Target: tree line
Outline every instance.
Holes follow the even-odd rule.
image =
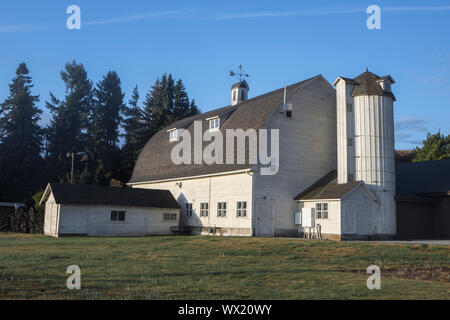
[[[199,113],[194,100],[190,100],[185,87],[181,79],[175,80],[171,74],[164,74],[150,87],[141,104],[139,90],[135,87],[129,100],[125,102],[125,94],[121,87],[121,81],[116,71],[110,71],[99,81],[95,84],[88,78],[88,74],[83,64],[73,61],[66,64],[60,75],[65,87],[64,95],[60,97],[51,91],[49,101],[44,102],[51,114],[50,124],[42,128],[39,124],[42,113],[39,96],[32,94],[33,83],[29,70],[24,62],[19,65],[9,87],[9,94],[0,105],[0,195],[4,198],[30,197],[35,193],[42,190],[48,181],[65,183],[70,182],[71,156],[73,152],[75,159],[73,182],[87,184],[110,185],[111,181],[118,181],[122,184],[129,180],[138,154],[145,144],[157,131],[175,121]]]

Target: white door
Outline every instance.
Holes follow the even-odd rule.
[[[274,236],[272,205],[272,201],[265,199],[257,199],[256,226],[256,236]]]

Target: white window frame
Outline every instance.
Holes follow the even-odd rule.
[[[292,103],[288,103],[285,108],[284,113],[285,118],[290,119],[294,118],[293,117],[293,105]]]
[[[110,213],[110,222],[115,223],[122,223],[126,222],[126,218],[127,214],[126,210],[111,210]],[[120,213],[123,213],[123,220],[119,220]],[[116,216],[114,220],[113,218],[113,214],[114,212]]]
[[[247,201],[237,201],[236,206],[236,217],[239,218],[246,218],[247,216]]]
[[[172,130],[168,130],[169,134],[169,142],[173,142],[178,141],[178,130],[176,129],[170,129]]]
[[[325,220],[329,218],[329,203],[325,202],[322,204],[323,208],[322,207],[323,218],[321,219],[325,219]]]
[[[209,118],[205,120],[209,120],[209,131],[215,131],[219,130],[220,126],[220,122],[221,122],[219,117],[212,117],[214,118]]]
[[[167,212],[163,213],[163,221],[166,222],[172,222],[177,221],[177,213],[170,212]]]
[[[201,202],[203,203],[200,203],[200,217],[208,217],[209,213],[209,203],[205,202]]]
[[[217,217],[222,218],[226,218],[227,208],[227,202],[218,202],[217,205]]]
[[[185,204],[186,206],[186,216],[188,217],[192,217],[193,213],[192,203],[187,203]]]
[[[329,219],[329,203],[327,202],[318,202],[320,203],[316,203],[315,207],[316,211],[316,219],[319,220],[325,220]]]

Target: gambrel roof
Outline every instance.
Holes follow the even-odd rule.
[[[252,166],[248,164],[248,148],[245,153],[245,164],[225,164],[226,154],[226,149],[224,152],[224,164],[215,164],[211,165],[201,164],[183,164],[177,165],[172,162],[171,157],[171,151],[176,142],[169,143],[169,131],[176,128],[181,128],[185,129],[194,137],[194,121],[202,121],[202,128],[203,132],[209,129],[209,123],[208,119],[218,116],[220,117],[220,130],[224,137],[224,149],[226,145],[225,129],[242,129],[245,131],[250,128],[254,129],[257,131],[265,127],[270,116],[274,111],[278,107],[283,103],[284,91],[284,87],[280,89],[252,98],[234,106],[228,106],[210,111],[205,113],[180,120],[170,125],[156,133],[147,143],[141,152],[136,162],[130,184],[197,176],[207,175],[242,170],[250,170]],[[334,90],[322,76],[319,75],[286,87],[286,92],[288,96],[299,88],[308,83],[315,80],[323,81],[325,85],[329,87],[329,90]],[[211,142],[203,142],[202,151],[203,148]],[[234,148],[236,158],[237,148]],[[192,156],[194,146],[192,143]]]

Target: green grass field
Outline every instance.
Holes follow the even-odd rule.
[[[450,247],[427,245],[407,245],[360,242],[308,241],[296,239],[227,237],[177,236],[130,238],[95,238],[83,237],[53,238],[44,236],[0,233],[0,299],[448,299],[450,295]],[[366,268],[373,264],[381,267],[381,290],[368,290],[366,286]],[[78,265],[81,269],[81,290],[69,290],[66,286],[67,275],[66,270],[69,265]]]

